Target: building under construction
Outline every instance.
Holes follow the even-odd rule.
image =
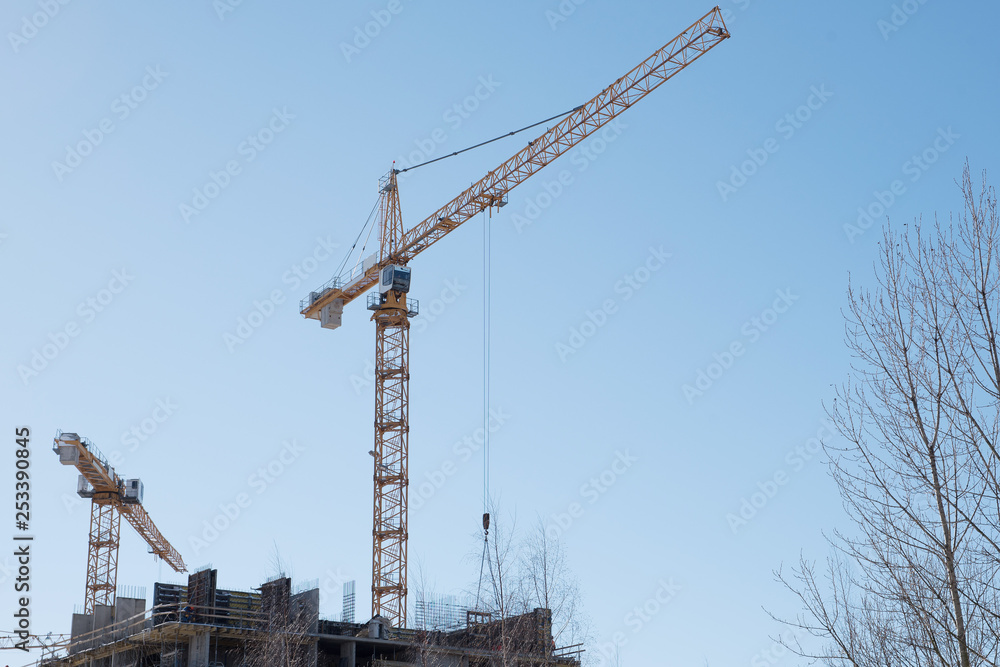
[[[157,584],[150,609],[143,598],[116,597],[120,524],[123,516],[154,553],[179,573],[188,571],[182,557],[157,528],[143,506],[144,486],[139,478],[123,478],[92,442],[72,432],[58,433],[52,447],[62,464],[78,469],[78,494],[92,501],[84,613],[74,615],[71,638],[62,655],[42,661],[48,665],[180,665],[196,667],[332,665],[452,665],[464,667],[505,665],[577,665],[579,647],[555,648],[550,610],[542,608],[497,618],[484,611],[451,609],[447,626],[423,623],[417,602],[418,629],[407,628],[407,596],[409,453],[409,320],[420,312],[417,301],[409,297],[412,259],[480,214],[484,221],[485,312],[484,335],[484,413],[489,414],[489,247],[486,217],[507,204],[509,192],[595,133],[730,36],[717,6],[582,105],[497,138],[510,136],[559,119],[551,127],[428,217],[408,229],[403,226],[397,175],[443,158],[401,169],[394,167],[380,180],[378,200],[357,238],[378,229],[379,249],[366,257],[364,244],[354,258],[355,243],[335,277],[300,301],[300,315],[334,331],[341,326],[345,306],[364,296],[376,326],[374,447],[368,452],[373,458],[372,619],[364,624],[353,623],[353,616],[336,621],[320,620],[318,588],[293,593],[288,578],[278,578],[249,593],[217,589],[214,569],[191,574],[187,586]],[[489,554],[489,436],[484,443],[483,562]],[[492,139],[451,155],[492,143]]]
[[[423,665],[466,667],[492,667],[502,665],[576,667],[580,664],[573,646],[557,650],[553,642],[550,610],[544,609],[496,621],[484,612],[466,611],[462,627],[417,629],[395,628],[379,615],[365,623],[319,619],[319,588],[293,592],[290,578],[275,578],[254,591],[230,591],[217,588],[217,570],[205,569],[190,575],[186,585],[156,583],[151,607],[146,610],[146,599],[117,596],[114,606],[97,605],[93,613],[73,614],[71,641],[58,656],[41,661],[46,666],[131,667],[149,666],[166,667],[348,667]]]

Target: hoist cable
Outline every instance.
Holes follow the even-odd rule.
[[[581,105],[570,110],[521,128],[480,143],[428,161],[399,170],[402,173],[443,160],[486,145],[507,137],[513,136],[519,133],[567,115],[581,109],[585,105]]]
[[[367,219],[357,236],[354,242],[343,258],[334,275],[338,277],[341,275],[351,255],[355,249],[358,242],[366,229],[371,222],[380,200],[377,200]],[[366,239],[361,255],[362,257],[365,248],[370,237],[371,231],[369,231],[369,235]]]

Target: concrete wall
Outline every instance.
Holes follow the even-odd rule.
[[[77,638],[89,632],[93,629],[93,619],[92,615],[84,614],[78,614],[74,613],[72,616],[71,627],[71,642],[76,642]],[[92,642],[88,642],[79,646],[73,646],[70,650],[70,655],[90,647]]]
[[[307,625],[307,632],[314,633],[318,633],[319,611],[319,589],[313,589],[291,596],[290,605],[290,613],[297,621],[300,620],[303,624]],[[300,625],[296,621],[295,626]]]
[[[126,625],[125,622],[144,612],[146,603],[145,599],[120,597],[116,599],[115,614],[115,623],[122,625],[115,631],[115,638],[120,639],[140,632],[144,626],[142,617],[138,618]]]
[[[117,598],[115,607],[104,605],[97,605],[94,614],[73,614],[71,624],[71,641],[75,642],[79,636],[91,634],[91,638],[77,646],[72,647],[71,654],[91,648],[109,640],[117,640],[141,631],[144,626],[141,617],[127,626],[116,627],[112,637],[105,637],[100,633],[96,633],[92,631],[108,628],[113,625],[126,620],[142,613],[145,609],[145,600],[136,598]]]
[[[108,627],[114,622],[114,607],[106,605],[96,605],[93,617],[93,629],[96,630]]]

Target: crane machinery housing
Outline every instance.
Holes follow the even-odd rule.
[[[335,329],[341,326],[344,307],[374,287],[379,288],[368,295],[367,307],[376,326],[375,375],[376,402],[375,419],[373,536],[372,571],[372,612],[400,628],[406,625],[408,512],[409,358],[409,320],[420,312],[417,301],[409,298],[411,260],[476,215],[505,205],[510,191],[602,127],[730,36],[719,7],[714,8],[590,100],[569,112],[565,117],[449,202],[410,229],[404,230],[400,209],[396,168],[380,179],[378,211],[380,251],[366,258],[354,269],[335,277],[300,302],[300,313],[306,318],[319,320],[322,328]]]
[[[60,431],[54,440],[53,449],[62,464],[75,466],[79,472],[77,492],[80,497],[92,499],[85,605],[84,614],[93,614],[97,605],[115,606],[121,515],[127,520],[147,543],[152,553],[163,559],[176,572],[187,571],[180,553],[163,537],[142,505],[144,489],[140,479],[121,479],[95,445],[78,434]]]

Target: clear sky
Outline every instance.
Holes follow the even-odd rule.
[[[8,445],[18,424],[32,428],[33,625],[36,631],[68,632],[73,607],[83,604],[89,509],[74,495],[76,475],[49,451],[57,428],[92,438],[125,477],[143,478],[147,511],[193,569],[211,562],[223,588],[249,589],[268,577],[275,544],[296,581],[320,580],[324,615],[339,612],[341,579],[357,579],[359,617],[369,608],[374,327],[361,302],[350,305],[337,332],[300,318],[297,301],[332,276],[376,200],[378,180],[393,164],[442,155],[574,107],[590,98],[712,8],[699,2],[604,1],[279,3],[260,0],[157,3],[7,0],[0,11],[0,133],[0,279],[2,302],[0,393]],[[780,630],[763,609],[793,615],[795,601],[773,582],[771,571],[800,557],[825,558],[823,534],[846,521],[811,437],[825,436],[823,403],[849,370],[841,314],[848,277],[869,285],[882,223],[946,216],[961,205],[956,181],[967,158],[975,174],[998,165],[996,3],[936,0],[811,2],[726,0],[723,8],[732,37],[630,110],[601,142],[579,147],[511,193],[508,207],[492,217],[492,404],[502,423],[493,435],[492,489],[523,528],[541,518],[560,532],[601,642],[620,637],[625,664],[793,665],[794,658],[774,653],[771,637]],[[413,261],[413,294],[424,307],[411,339],[411,558],[439,594],[458,593],[476,579],[482,488],[482,460],[456,445],[482,425],[482,220],[477,218]],[[413,225],[526,143],[528,134],[407,174],[400,187],[404,221]],[[155,580],[184,581],[155,562],[131,529],[123,528],[118,583],[151,589]],[[253,500],[228,529],[205,543],[205,526],[242,492]],[[11,623],[13,580],[0,572],[0,615]],[[12,453],[0,469],[0,489],[11,507],[15,469]],[[270,482],[252,476],[283,453],[287,464]]]

